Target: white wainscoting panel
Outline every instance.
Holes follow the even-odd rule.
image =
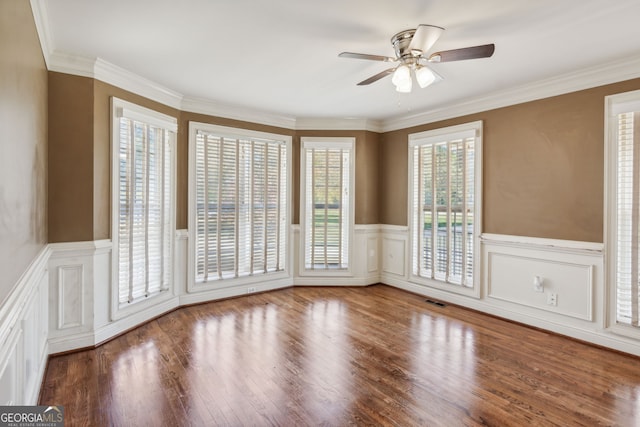
[[[53,354],[97,345],[162,314],[179,306],[179,296],[172,290],[155,301],[140,305],[138,311],[133,311],[127,315],[115,318],[111,312],[111,288],[117,285],[111,276],[111,243],[108,239],[97,241],[61,243],[50,244],[51,256],[49,261],[50,281],[50,314],[48,344],[49,352]],[[181,247],[182,240],[176,245]]]
[[[177,230],[175,235],[174,264],[174,288],[177,295],[184,295],[187,293],[188,259],[188,254],[189,234],[188,230],[181,229],[183,230]]]
[[[25,384],[21,379],[19,375],[21,368],[21,358],[22,330],[18,328],[14,331],[9,340],[3,343],[2,365],[0,363],[0,405],[16,405],[20,404],[22,392]]]
[[[83,297],[85,284],[84,275],[84,268],[81,263],[76,265],[62,265],[57,267],[58,275],[58,329],[65,329],[79,327],[83,326],[85,305]]]
[[[95,246],[94,250],[90,251],[90,254],[93,258],[93,273],[91,277],[91,285],[93,289],[93,330],[98,330],[111,322],[112,318],[111,308],[112,274],[112,246],[110,240],[94,241]]]
[[[94,257],[97,247],[95,241],[85,242],[55,243],[49,245],[51,249],[51,254],[49,262],[49,346],[52,353],[62,352],[93,345],[94,291],[93,275]]]
[[[354,278],[360,282],[359,284],[366,285],[374,284],[379,282],[378,254],[379,224],[356,224],[354,227],[354,241],[353,256],[352,260],[354,269]]]
[[[376,237],[368,237],[367,242],[367,273],[372,274],[377,276],[379,273],[379,264],[378,260],[379,248],[379,233],[376,232]]]
[[[292,254],[294,270],[293,285],[300,286],[365,286],[378,283],[380,278],[379,271],[379,242],[380,226],[376,224],[355,224],[354,233],[351,264],[351,274],[329,275],[299,275],[300,257],[300,228],[297,224],[292,226],[293,250]]]
[[[483,284],[488,298],[533,309],[575,318],[589,322],[596,320],[596,292],[604,299],[602,245],[570,241],[553,241],[549,239],[521,238],[517,239],[512,236],[499,236],[487,234],[482,238],[483,256]],[[535,290],[534,282],[536,278],[541,284],[542,289]],[[604,316],[598,316],[597,320],[602,321]]]
[[[381,238],[382,256],[381,275],[384,281],[385,275],[391,280],[401,278],[408,279],[408,261],[407,257],[408,249],[408,227],[404,226],[383,225],[381,228]]]
[[[23,334],[23,370],[22,377],[24,381],[23,397],[23,401],[29,401],[30,397],[37,394],[39,386],[39,370],[42,357],[40,346],[40,312],[41,308],[40,303],[39,289],[36,289],[35,294],[27,304],[21,323]]]
[[[487,252],[487,279],[488,297],[562,314],[580,319],[592,321],[593,317],[593,278],[595,266],[591,263],[585,264],[559,261],[548,257],[532,257],[500,252],[494,248]],[[534,281],[536,276],[541,283],[543,292],[534,291]],[[548,303],[551,294],[555,295],[555,304]]]
[[[47,341],[48,331],[48,280],[47,263],[50,253],[48,246],[45,246],[31,264],[14,287],[0,308],[0,405],[33,405],[37,403],[40,386],[45,371],[48,351]]]

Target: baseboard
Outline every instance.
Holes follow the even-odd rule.
[[[363,277],[325,277],[303,276],[296,277],[293,282],[294,286],[343,286],[347,287],[358,286],[368,286],[373,284],[380,283],[380,276],[376,274]]]
[[[180,306],[180,302],[179,297],[175,296],[158,304],[149,307],[132,315],[110,322],[102,327],[98,327],[95,332],[93,338],[93,345],[98,345],[126,332],[166,313],[174,310]]]
[[[91,348],[95,346],[95,336],[94,332],[86,332],[57,337],[49,338],[49,354],[54,355],[80,349]]]
[[[209,302],[222,299],[248,295],[247,285],[240,285],[212,290],[194,291],[180,296],[179,302],[180,306]],[[257,293],[286,288],[293,286],[293,282],[290,277],[280,279],[253,283],[249,286],[256,291],[250,293]]]

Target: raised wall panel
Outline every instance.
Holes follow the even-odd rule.
[[[38,353],[41,357],[46,357],[47,351],[46,352],[49,328],[48,322],[49,320],[49,299],[48,295],[49,285],[48,281],[49,277],[48,272],[44,271],[40,280],[38,296],[38,310],[39,320],[38,332],[39,336],[38,349]]]
[[[488,297],[561,314],[589,321],[593,320],[593,274],[594,266],[588,263],[560,261],[551,256],[542,255],[535,257],[489,251],[487,264],[488,272]],[[543,292],[536,292],[533,287],[533,281],[536,276],[542,278]],[[550,292],[556,295],[556,305],[551,305],[547,303]]]
[[[84,268],[82,264],[76,265],[64,265],[58,267],[58,329],[65,329],[83,326],[84,322]]]
[[[605,303],[604,302],[603,261],[602,244],[597,243],[555,240],[539,238],[496,235],[487,234],[482,237],[483,259],[483,285],[487,300],[506,308],[528,313],[542,319],[548,319],[569,324],[586,326],[585,321],[598,323],[598,328],[603,328]],[[542,281],[542,289],[535,290],[534,280],[537,276]],[[555,296],[555,303],[551,302],[551,296]]]
[[[393,274],[400,276],[405,276],[405,239],[397,239],[385,237],[384,236],[382,245],[383,247],[383,253],[382,272]]]
[[[110,284],[109,270],[98,270],[98,277],[96,273],[95,264],[104,257],[103,252],[108,251],[110,247],[110,241],[92,241],[84,242],[55,243],[49,245],[52,253],[49,262],[49,316],[48,349],[49,353],[56,353],[94,345],[93,332],[95,325],[94,299],[104,306],[104,310],[108,312],[111,303],[107,296]],[[97,283],[96,277],[100,279]]]
[[[38,331],[39,323],[39,312],[38,308],[39,296],[37,291],[35,297],[30,301],[24,317],[22,321],[24,351],[23,364],[24,396],[23,401],[28,401],[29,397],[33,394],[34,388],[37,387],[37,379],[40,357],[38,352],[39,342],[38,343],[39,335]]]
[[[188,265],[188,253],[189,235],[187,230],[177,230],[175,236],[174,263],[174,282],[175,290],[178,295],[187,294],[187,280],[188,273],[187,269]]]
[[[0,406],[21,404],[21,383],[20,378],[21,370],[19,365],[20,357],[21,334],[18,330],[8,342],[4,343],[0,360]]]
[[[369,237],[367,241],[367,273],[373,273],[377,272],[378,268],[378,237]]]

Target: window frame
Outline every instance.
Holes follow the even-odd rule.
[[[408,266],[409,276],[409,281],[432,288],[469,296],[477,298],[481,298],[481,241],[483,205],[482,201],[483,187],[483,154],[483,121],[475,121],[467,123],[415,133],[408,135],[408,195],[407,199],[408,223],[409,236],[408,240],[409,248]],[[415,231],[413,226],[416,214],[413,210],[414,194],[413,182],[415,173],[413,169],[414,157],[414,147],[444,140],[450,140],[455,136],[474,133],[474,199],[473,260],[473,287],[467,287],[435,279],[427,278],[414,274],[413,265],[415,258],[418,254],[414,253]]]
[[[197,292],[237,288],[256,283],[264,284],[280,280],[291,280],[292,256],[290,232],[292,213],[292,136],[225,126],[215,125],[201,122],[189,121],[188,150],[188,221],[189,239],[187,259],[188,263],[187,270],[187,292]],[[197,282],[196,265],[197,248],[196,229],[196,217],[197,213],[193,207],[196,201],[196,137],[198,131],[214,133],[219,136],[237,139],[267,139],[284,141],[286,146],[286,160],[287,164],[286,177],[286,184],[285,231],[285,268],[280,271],[261,273],[239,277],[219,279],[202,282]]]
[[[178,127],[176,118],[136,104],[111,96],[110,103],[110,114],[111,128],[110,142],[111,166],[110,170],[111,178],[111,212],[110,230],[112,246],[111,261],[111,320],[117,320],[165,302],[175,296],[175,287],[174,282],[175,274],[176,194],[176,183],[177,133]],[[144,299],[125,304],[119,303],[119,236],[117,232],[119,215],[118,211],[119,203],[119,153],[120,143],[119,134],[120,130],[119,121],[121,116],[172,131],[174,135],[169,175],[172,179],[170,190],[169,222],[170,226],[169,239],[170,252],[168,265],[169,273],[168,288]]]
[[[353,277],[354,253],[353,247],[354,239],[355,217],[355,175],[356,137],[301,137],[300,142],[300,237],[298,271],[298,276],[317,277]],[[305,253],[308,237],[306,234],[306,214],[307,210],[306,195],[306,153],[309,148],[336,148],[347,149],[350,151],[349,166],[349,195],[349,212],[347,237],[348,245],[348,264],[347,268],[337,269],[307,269],[305,261]]]
[[[605,198],[604,215],[604,241],[605,255],[604,260],[605,276],[605,326],[608,331],[618,335],[636,339],[640,339],[640,327],[617,323],[617,263],[618,259],[617,252],[617,231],[618,225],[617,216],[617,207],[618,137],[618,114],[626,112],[640,112],[640,90],[605,96],[605,118],[604,183]]]

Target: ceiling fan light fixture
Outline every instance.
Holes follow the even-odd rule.
[[[396,91],[402,93],[410,93],[412,89],[412,81],[410,77],[408,80],[400,82],[399,84],[396,84]]]
[[[422,66],[418,66],[415,71],[416,79],[418,84],[421,88],[425,88],[435,82],[436,78],[435,74],[427,67]]]
[[[392,83],[397,86],[406,86],[407,84],[411,85],[411,77],[410,68],[406,65],[401,65],[396,68],[393,74],[392,79]]]

